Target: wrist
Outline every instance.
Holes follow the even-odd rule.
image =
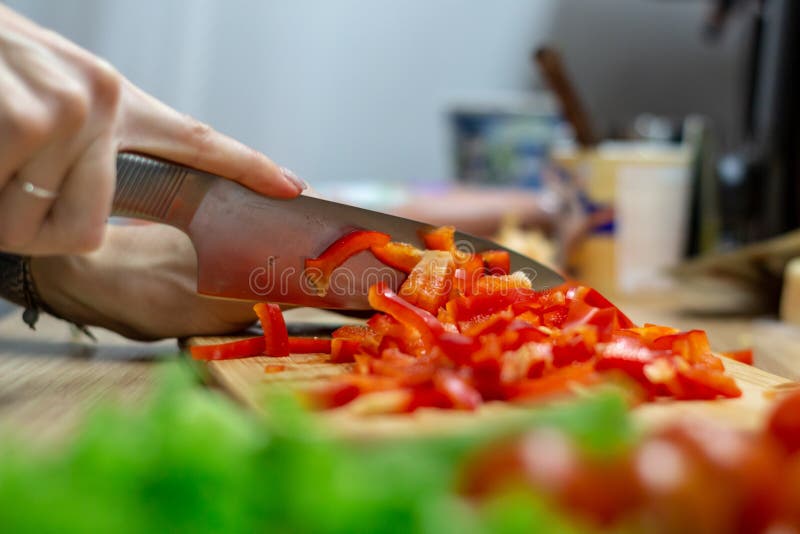
[[[76,256],[31,257],[29,264],[31,279],[35,285],[36,291],[44,309],[56,317],[81,325],[95,325],[99,323],[95,320],[96,314],[92,307],[86,305],[83,300],[75,296],[89,293],[86,297],[91,298],[91,288],[85,288],[80,278],[76,273],[83,272],[91,276],[84,266],[85,258]]]

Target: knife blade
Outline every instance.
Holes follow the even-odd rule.
[[[265,197],[229,180],[180,165],[137,154],[122,153],[117,156],[117,184],[112,209],[113,215],[142,219],[172,225],[188,235],[196,249],[198,264],[197,293],[212,297],[251,301],[263,301],[338,309],[368,309],[367,294],[372,284],[382,280],[397,289],[402,282],[405,274],[380,263],[368,250],[351,257],[336,271],[326,295],[319,295],[304,273],[304,259],[317,257],[333,242],[350,231],[361,229],[380,231],[391,235],[392,239],[423,247],[420,233],[433,228],[429,224],[303,195],[290,200]],[[535,289],[547,289],[563,282],[563,278],[552,270],[509,249],[512,270],[521,270],[530,278]],[[457,232],[456,239],[460,248],[478,252],[492,249],[509,250],[488,240]]]

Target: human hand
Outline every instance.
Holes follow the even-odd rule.
[[[137,88],[105,62],[54,33],[44,29],[0,4],[0,250],[23,255],[73,254],[95,250],[101,245],[111,207],[116,178],[116,156],[119,151],[141,152],[232,179],[262,194],[277,197],[294,197],[302,191],[304,184],[263,155],[170,108]]]
[[[39,257],[31,259],[31,270],[40,298],[59,316],[79,324],[104,327],[133,339],[150,340],[199,334],[222,334],[238,331],[252,324],[255,318],[251,303],[207,298],[196,294],[196,254],[189,238],[177,229],[161,225],[150,224],[139,226],[109,226],[105,240],[100,248],[88,254]]]

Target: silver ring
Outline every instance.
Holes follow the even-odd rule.
[[[37,198],[47,200],[51,200],[56,198],[60,195],[56,192],[43,188],[39,187],[28,181],[27,181],[23,183],[22,182],[21,187],[24,192],[29,194]]]

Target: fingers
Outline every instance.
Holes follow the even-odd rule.
[[[120,149],[124,151],[134,151],[152,155],[227,178],[265,195],[282,198],[295,197],[305,189],[305,183],[290,172],[285,172],[266,156],[212,129],[208,126],[174,110],[127,82],[123,92],[122,115],[118,135],[123,140]]]
[[[19,250],[28,246],[40,233],[42,224],[54,203],[55,198],[41,198],[27,192],[22,188],[28,183],[51,192],[58,192],[69,168],[69,164],[58,145],[50,145],[43,151],[49,154],[45,157],[36,158],[17,172],[15,177],[9,181],[0,193],[0,246],[12,250]]]
[[[0,99],[0,192],[19,168],[30,159],[32,155],[49,141],[50,120],[46,109],[33,98],[23,83],[13,77],[3,76],[0,69],[0,93],[6,97]]]
[[[33,243],[25,248],[24,253],[30,255],[79,253],[92,251],[100,246],[104,235],[106,222],[109,217],[114,190],[116,171],[116,155],[112,136],[108,134],[97,139],[83,152],[66,174],[58,198],[43,221]]]

